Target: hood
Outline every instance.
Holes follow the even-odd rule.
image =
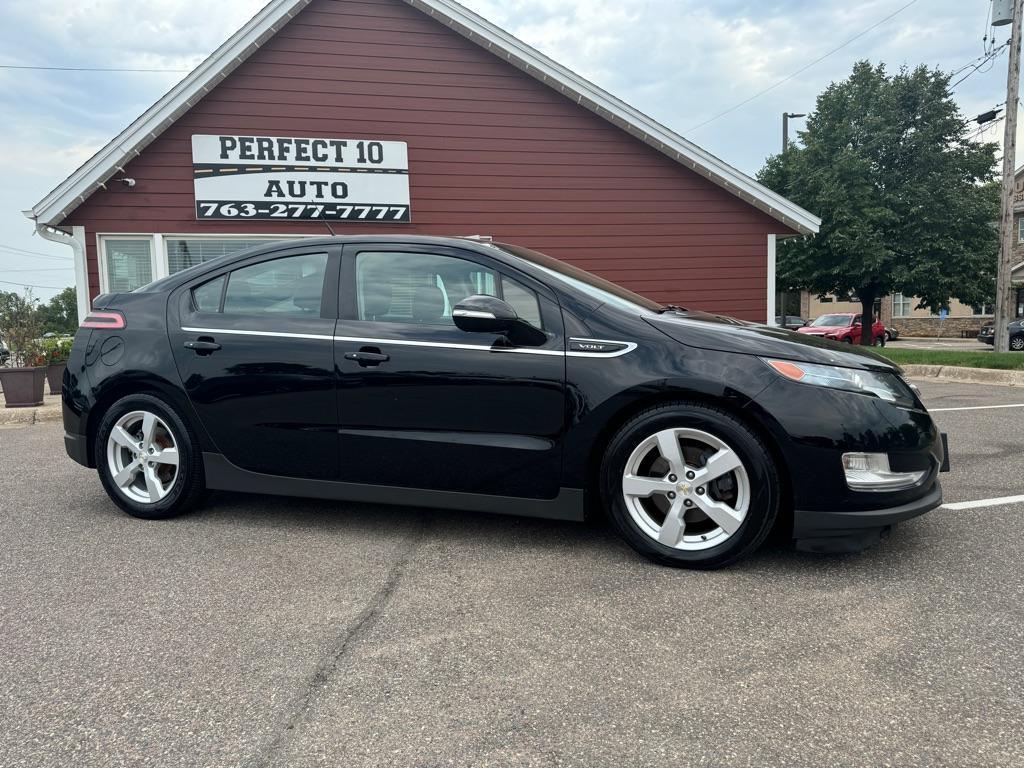
[[[703,312],[671,313],[644,317],[647,322],[679,343],[698,348],[844,367],[899,372],[900,368],[888,360],[869,350],[818,338],[815,334],[799,333],[782,328],[748,323],[737,324]]]
[[[828,333],[833,333],[845,330],[850,326],[806,326],[799,329],[797,332],[812,335],[820,335]]]

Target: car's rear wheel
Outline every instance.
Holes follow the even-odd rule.
[[[95,450],[98,472],[104,488],[113,501],[128,514],[145,519],[165,519],[188,511],[201,500],[204,492],[204,479],[201,455],[196,440],[181,417],[164,401],[149,395],[131,395],[115,402],[104,415],[97,431]]]
[[[874,339],[874,346],[879,347],[884,347],[886,342],[886,338],[883,334],[879,336]]]
[[[779,504],[779,479],[773,460],[760,437],[729,412],[704,404],[682,402],[657,406],[639,414],[622,427],[609,444],[601,467],[601,488],[607,511],[619,532],[633,548],[654,561],[673,566],[708,569],[725,566],[755,550],[767,536],[775,520]]]
[[[1009,342],[1009,348],[1014,351],[1024,351],[1024,335],[1019,335],[1011,338]]]
[[[851,344],[853,343],[852,336],[847,335],[849,336],[844,337],[842,340],[845,343]]]

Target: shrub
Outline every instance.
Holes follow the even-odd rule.
[[[37,313],[38,300],[34,298],[29,288],[22,296],[12,292],[4,292],[0,297],[0,334],[9,348],[11,354],[10,365],[15,366],[35,366],[45,364],[46,360],[39,342],[40,329]]]

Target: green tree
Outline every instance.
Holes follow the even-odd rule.
[[[857,294],[864,318],[871,316],[875,299],[896,292],[919,297],[923,306],[937,310],[947,306],[951,296],[973,305],[992,300],[997,262],[999,191],[994,179],[996,143],[976,143],[966,138],[968,124],[950,95],[948,74],[922,66],[888,75],[884,66],[859,61],[848,79],[831,85],[820,95],[800,137],[804,145],[770,158],[757,177],[761,182],[823,218],[819,235],[784,240],[779,246],[779,285],[818,293]],[[862,334],[862,344],[871,344],[870,334]]]
[[[39,306],[39,322],[43,333],[51,332],[59,334],[74,334],[78,326],[77,303],[77,296],[75,288],[69,286],[56,295],[47,303]]]

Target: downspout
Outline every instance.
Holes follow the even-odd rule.
[[[90,301],[88,283],[87,260],[84,244],[80,239],[62,230],[47,225],[38,221],[31,210],[22,212],[35,223],[35,232],[46,240],[71,246],[73,253],[78,317],[79,323],[83,321],[90,309]]]

